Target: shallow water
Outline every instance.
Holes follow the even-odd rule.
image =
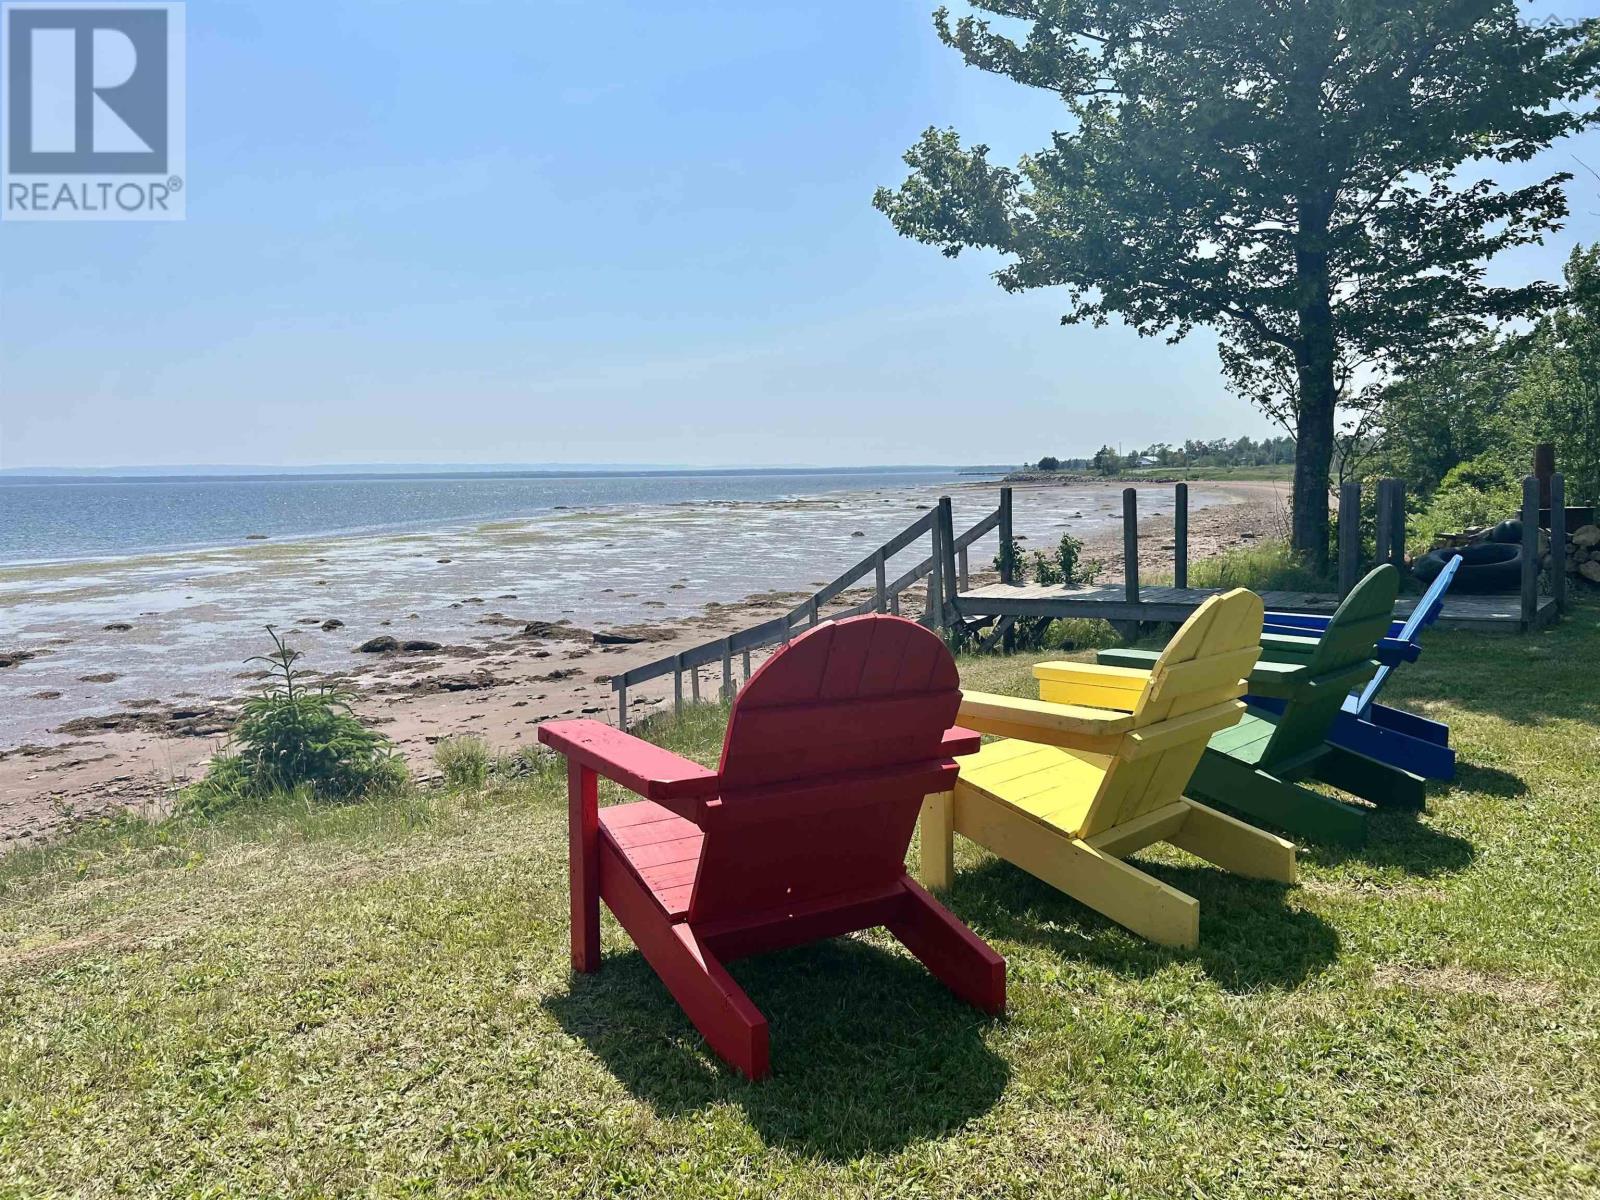
[[[30,650],[41,656],[0,672],[0,745],[59,740],[48,732],[72,716],[115,710],[123,701],[232,696],[242,686],[243,660],[268,648],[264,625],[290,630],[308,668],[337,673],[365,664],[352,647],[382,632],[458,645],[515,632],[483,621],[494,613],[521,621],[569,619],[587,629],[695,615],[710,601],[731,602],[759,592],[813,590],[913,521],[942,493],[953,495],[957,528],[965,528],[994,508],[997,491],[947,478],[879,480],[879,485],[755,499],[717,497],[728,481],[709,483],[710,496],[649,505],[620,501],[567,512],[551,508],[520,517],[281,542],[267,541],[78,561],[0,566],[0,651]],[[1068,526],[1081,536],[1121,521],[1117,489],[1091,486],[1017,490],[1016,528],[1035,547],[1047,547]],[[1159,487],[1145,501],[1144,515],[1170,513],[1170,489]],[[925,540],[893,560],[891,579],[927,552]],[[1227,496],[1194,489],[1191,507],[1226,502]],[[992,536],[973,557],[973,570],[986,566],[993,554]],[[343,620],[344,627],[328,633],[301,620]],[[84,676],[118,675],[111,683],[88,683]],[[106,631],[112,623],[129,623],[130,631]]]

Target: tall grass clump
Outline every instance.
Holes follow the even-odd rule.
[[[1247,588],[1255,591],[1270,590],[1329,592],[1337,590],[1335,581],[1310,569],[1286,541],[1273,539],[1253,546],[1236,547],[1216,555],[1191,562],[1188,575],[1189,587],[1215,589]]]
[[[464,735],[445,738],[438,742],[434,751],[434,762],[439,769],[447,786],[456,789],[481,790],[488,782],[493,762],[487,743],[480,737]]]
[[[293,792],[305,792],[323,800],[349,800],[402,786],[408,777],[404,765],[385,736],[364,726],[353,712],[351,695],[332,687],[309,688],[294,665],[301,656],[268,625],[274,651],[247,661],[263,663],[271,675],[261,694],[247,702],[228,748],[213,758],[205,777],[187,792],[184,808],[208,814],[247,801]]]

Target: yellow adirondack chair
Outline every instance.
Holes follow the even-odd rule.
[[[1184,797],[1183,792],[1212,734],[1237,722],[1245,707],[1239,700],[1259,652],[1264,604],[1253,592],[1237,589],[1208,599],[1187,621],[1149,671],[1063,662],[1036,665],[1041,700],[966,692],[957,721],[965,728],[1005,737],[963,761],[955,790],[928,798],[921,816],[922,880],[932,888],[949,888],[953,877],[953,834],[960,833],[1144,937],[1165,944],[1192,948],[1198,941],[1199,902],[1123,861],[1123,856],[1162,840],[1238,874],[1290,883],[1297,877],[1293,844]]]

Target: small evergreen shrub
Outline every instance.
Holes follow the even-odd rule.
[[[365,727],[352,711],[350,694],[329,687],[309,688],[293,666],[300,656],[268,625],[274,652],[247,661],[264,663],[272,675],[261,694],[247,702],[228,749],[213,758],[205,778],[189,790],[184,807],[207,813],[281,793],[305,791],[322,800],[350,800],[376,791],[398,789],[407,779],[406,769],[383,735]]]

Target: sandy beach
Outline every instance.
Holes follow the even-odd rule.
[[[407,593],[385,605],[341,606],[315,593],[296,605],[304,614],[278,621],[317,678],[355,693],[357,711],[391,738],[419,779],[433,775],[432,746],[443,737],[475,734],[501,754],[534,744],[539,721],[578,714],[615,721],[612,675],[779,615],[931,502],[932,494],[835,496],[720,515],[725,530],[767,521],[752,537],[770,538],[827,507],[832,534],[797,549],[792,570],[773,578],[719,571],[694,560],[682,529],[664,526],[678,550],[665,566],[644,573],[615,562],[605,574],[568,574],[568,592],[548,583],[483,596]],[[45,839],[120,809],[158,815],[224,743],[238,706],[260,675],[241,660],[266,648],[264,637],[244,640],[227,628],[228,682],[189,694],[134,694],[145,681],[119,676],[118,665],[138,658],[124,638],[156,624],[155,608],[115,618],[126,597],[113,589],[113,601],[93,608],[97,632],[33,630],[32,652],[3,670],[8,699],[0,732],[0,850]],[[1107,566],[1103,580],[1121,578],[1120,484],[1017,487],[1017,531],[1026,549],[1048,549],[1068,528]],[[1192,484],[1191,556],[1196,558],[1283,531],[1287,485],[1267,483]],[[497,541],[543,549],[546,535],[507,524],[478,531],[477,538],[413,535],[406,560],[440,566]],[[1147,578],[1171,569],[1171,491],[1166,485],[1149,488],[1141,508],[1141,571]],[[304,563],[331,575],[338,554],[328,546],[253,547],[255,573]],[[182,639],[214,616],[189,617],[145,650],[198,659]],[[633,720],[671,703],[671,680],[629,690]],[[958,519],[993,504],[993,484],[956,488]],[[362,654],[355,647],[384,635],[394,638],[400,649]],[[272,613],[233,615],[246,628],[260,629]],[[714,696],[721,672],[707,669],[701,695]],[[123,695],[99,699],[121,683]]]

